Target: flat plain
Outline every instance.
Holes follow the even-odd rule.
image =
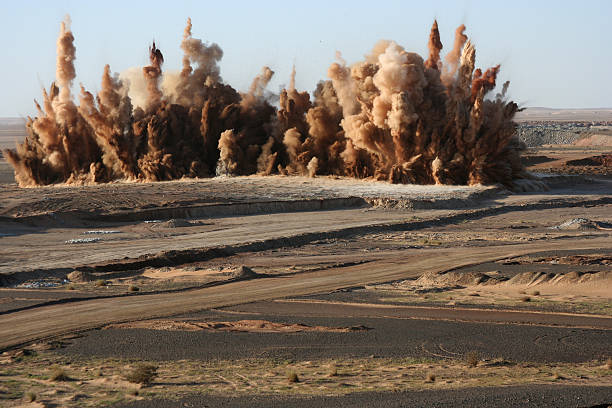
[[[523,160],[542,179],[521,184],[521,191],[509,191],[499,186],[417,186],[327,177],[226,177],[166,182],[20,188],[13,182],[8,165],[0,160],[0,401],[3,406],[110,406],[118,407],[231,406],[557,406],[605,406],[612,403],[612,185],[609,161],[580,161],[611,154],[608,146],[550,145],[528,148]],[[136,381],[131,374],[145,363],[157,371],[150,381]]]

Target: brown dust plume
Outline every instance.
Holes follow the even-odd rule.
[[[462,25],[456,30],[453,48],[443,59],[437,21],[433,23],[428,42],[429,54],[427,60],[392,41],[380,41],[363,61],[348,65],[339,54],[328,70],[328,79],[320,82],[312,94],[295,89],[295,66],[288,87],[280,91],[277,107],[266,88],[275,73],[268,67],[264,67],[247,92],[242,93],[223,82],[218,64],[224,53],[216,43],[208,44],[192,36],[192,21],[188,19],[181,45],[184,54],[179,72],[163,72],[164,56],[153,41],[149,49],[150,64],[126,76],[113,74],[108,64],[103,69],[100,92],[95,96],[81,85],[77,106],[70,90],[76,77],[74,65],[76,54],[70,22],[68,18],[61,24],[57,45],[56,81],[43,91],[41,103],[34,101],[39,115],[27,119],[27,139],[15,149],[4,151],[20,186],[35,186],[59,183],[98,183],[116,180],[155,181],[223,175],[275,174],[315,176],[330,175],[386,180],[393,183],[443,184],[481,184],[500,183],[512,188],[514,180],[529,177],[520,162],[521,145],[517,138],[513,118],[519,107],[504,97],[508,83],[494,99],[486,97],[496,86],[500,65],[483,70],[476,67],[476,52]]]

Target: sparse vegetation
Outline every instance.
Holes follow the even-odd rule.
[[[438,240],[428,239],[430,238],[425,238],[421,240],[420,243],[425,246],[438,246],[442,245],[442,242]]]
[[[151,364],[141,364],[136,366],[130,371],[125,374],[124,377],[128,382],[144,385],[150,385],[157,376],[158,366]]]
[[[338,376],[338,373],[337,366],[334,364],[330,366],[329,376],[332,377]]]
[[[569,378],[602,378],[609,373],[603,366],[607,359],[593,360],[583,363],[518,363],[510,365],[501,358],[485,362],[481,360],[475,368],[467,369],[465,355],[460,360],[450,359],[441,363],[437,360],[408,358],[396,359],[366,357],[354,359],[297,361],[293,360],[282,361],[270,359],[211,361],[203,365],[199,360],[167,361],[154,381],[150,379],[151,387],[143,389],[136,385],[123,384],[119,390],[116,380],[126,363],[119,359],[107,359],[75,360],[67,367],[65,357],[49,351],[41,351],[36,358],[13,363],[10,371],[2,370],[0,377],[3,382],[0,391],[6,386],[8,390],[1,397],[14,399],[26,405],[26,392],[32,391],[37,394],[37,402],[43,399],[51,406],[82,407],[106,406],[108,401],[133,400],[137,397],[154,398],[191,393],[195,385],[205,387],[212,395],[226,395],[229,384],[237,395],[271,394],[297,391],[304,395],[321,395],[353,393],[375,389],[380,391],[415,390],[449,384],[453,387],[463,388],[477,381],[480,386],[516,385],[547,382],[561,384]],[[40,387],[52,371],[48,366],[69,368],[72,383],[44,382],[45,390]],[[100,370],[104,370],[104,382],[98,378]],[[127,372],[137,368],[135,363],[122,372]],[[139,364],[152,364],[142,360]],[[334,376],[337,367],[338,377]],[[135,382],[140,379],[130,378]]]
[[[478,353],[475,351],[469,351],[465,356],[465,360],[468,367],[475,367],[478,365],[479,359]]]
[[[102,287],[107,285],[107,281],[103,279],[99,279],[95,281],[95,285],[99,287]]]
[[[49,378],[50,380],[55,382],[62,381],[67,381],[71,380],[70,376],[67,373],[63,368],[55,368],[52,372]]]
[[[36,393],[29,391],[31,392],[26,392],[24,396],[24,400],[27,402],[32,402],[36,401],[37,397]]]

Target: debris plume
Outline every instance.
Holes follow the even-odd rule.
[[[513,118],[519,107],[505,98],[508,82],[494,98],[486,97],[496,86],[500,65],[483,70],[476,67],[476,52],[462,25],[457,28],[453,47],[444,59],[437,21],[432,24],[428,43],[429,54],[427,60],[392,41],[380,41],[363,60],[349,66],[339,52],[328,70],[328,79],[322,80],[312,94],[296,89],[296,69],[294,65],[288,85],[276,98],[266,89],[275,72],[265,66],[246,92],[239,92],[223,81],[219,67],[224,52],[218,45],[192,37],[192,20],[188,19],[180,46],[183,52],[180,71],[163,71],[164,57],[154,41],[149,48],[149,65],[115,75],[107,64],[103,69],[100,90],[95,96],[81,85],[77,105],[70,90],[76,77],[74,37],[67,17],[61,24],[57,44],[56,81],[42,91],[42,103],[35,102],[38,115],[27,120],[27,140],[4,153],[14,170],[17,182],[23,187],[62,183],[100,183],[122,180],[145,182],[220,175],[278,174],[310,176],[331,175],[384,180],[394,183],[442,184],[479,184],[500,183],[512,188],[514,180],[529,177],[518,158],[522,146],[517,137]]]

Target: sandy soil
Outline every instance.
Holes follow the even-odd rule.
[[[192,319],[186,320],[153,319],[149,320],[110,325],[105,327],[105,329],[142,329],[166,331],[223,331],[257,333],[287,333],[310,332],[331,332],[344,333],[369,329],[364,326],[338,327],[312,326],[301,324],[287,324],[271,322],[266,320],[213,321],[196,321]]]
[[[10,383],[0,394],[1,403],[21,405],[27,389],[35,389],[41,402],[66,406],[92,406],[103,401],[123,402],[204,392],[219,396],[231,390],[244,398],[263,393],[298,397],[377,392],[460,389],[481,386],[545,384],[561,380],[565,396],[575,395],[569,386],[590,386],[612,387],[609,371],[604,367],[612,337],[611,285],[612,207],[610,181],[555,176],[546,179],[546,191],[513,194],[500,188],[399,186],[365,181],[324,178],[246,177],[147,184],[117,183],[105,186],[58,186],[32,189],[0,185],[0,347],[3,351],[0,372]],[[160,363],[160,379],[135,396],[133,385],[122,383],[121,370],[137,361]],[[56,384],[48,379],[51,366],[67,367],[76,381]],[[466,371],[464,356],[472,350],[480,355],[475,371]],[[299,370],[301,387],[287,384],[286,369]],[[333,361],[346,376],[323,381]],[[423,382],[432,369],[445,381]],[[501,356],[512,364],[490,365]],[[91,367],[103,367],[103,380]],[[409,368],[417,374],[402,377]],[[38,350],[29,358],[24,350]],[[32,378],[15,373],[31,372]]]
[[[540,147],[530,148],[523,154],[523,161],[529,170],[535,174],[546,173],[584,175],[609,178],[612,173],[612,166],[604,161],[597,164],[597,158],[609,156],[612,148],[608,146],[594,145],[586,146],[556,145],[548,145]]]

